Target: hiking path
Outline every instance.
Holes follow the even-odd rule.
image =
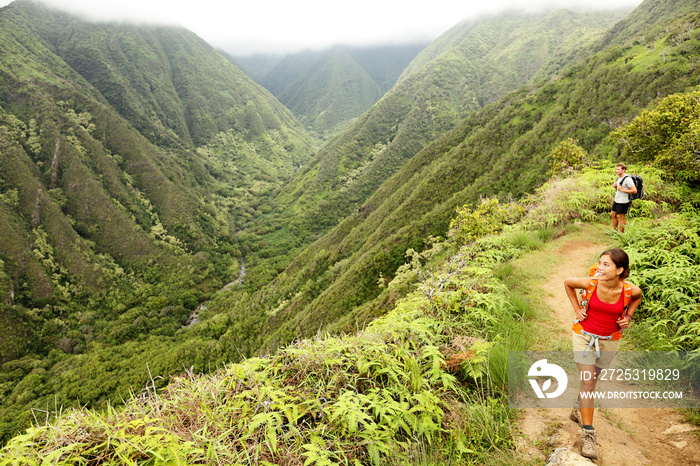
[[[671,408],[619,408],[595,409],[594,424],[597,434],[598,460],[591,460],[578,456],[581,452],[580,427],[569,419],[570,408],[548,409],[522,409],[519,424],[518,451],[534,463],[583,465],[592,463],[600,465],[687,465],[700,466],[700,428],[684,421],[684,417],[676,410]],[[595,226],[595,232],[586,234],[578,233],[564,236],[557,239],[545,250],[534,253],[541,257],[530,258],[526,264],[514,264],[526,274],[528,268],[540,268],[538,264],[549,264],[547,270],[541,271],[533,290],[539,297],[539,306],[551,315],[551,328],[545,331],[538,344],[538,350],[570,350],[570,340],[573,311],[562,284],[566,278],[574,276],[586,276],[589,267],[611,243],[610,237],[606,236],[602,228]],[[569,462],[549,462],[551,453],[562,446],[569,449],[575,454],[559,451],[569,458]]]

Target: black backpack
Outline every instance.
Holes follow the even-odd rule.
[[[628,177],[631,178],[637,190],[637,192],[633,194],[628,192],[629,199],[631,203],[634,199],[643,199],[644,197],[643,185],[643,181],[641,177],[637,175],[626,175],[623,179],[621,183],[624,183],[624,179]]]

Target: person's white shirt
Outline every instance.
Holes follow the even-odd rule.
[[[631,177],[627,175],[623,175],[623,176],[617,179],[616,184],[624,189],[630,189],[635,185]],[[617,189],[615,194],[614,201],[619,204],[625,204],[630,202],[630,197],[629,193],[624,192]]]

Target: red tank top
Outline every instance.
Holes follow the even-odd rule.
[[[590,299],[587,312],[587,318],[581,322],[582,328],[588,332],[602,336],[607,336],[611,335],[620,329],[616,322],[621,317],[624,307],[624,286],[618,301],[613,304],[605,303],[599,300],[597,296],[597,286]]]

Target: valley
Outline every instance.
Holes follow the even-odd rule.
[[[636,223],[629,234],[608,241],[635,250],[640,264],[635,273],[650,299],[632,347],[698,351],[697,322],[675,323],[677,310],[698,311],[694,283],[684,286],[669,267],[673,257],[691,271],[697,269],[698,160],[698,87],[700,83],[700,4],[696,1],[646,0],[634,11],[510,13],[460,22],[432,43],[370,48],[341,47],[281,57],[227,57],[185,28],[88,22],[29,0],[19,0],[0,10],[0,444],[4,455],[71,457],[45,433],[52,424],[76,444],[87,438],[82,458],[122,460],[101,434],[127,428],[119,439],[130,461],[145,465],[157,455],[186,463],[307,464],[377,464],[399,454],[396,464],[436,464],[453,455],[469,465],[520,460],[514,441],[517,413],[502,404],[506,388],[499,356],[534,345],[532,326],[541,316],[509,274],[509,264],[578,229],[577,221],[597,225],[608,221],[610,165],[622,159],[644,176],[647,196],[632,213]],[[446,358],[470,352],[476,365],[453,373],[442,367]],[[563,141],[585,154],[585,163],[552,159]],[[668,277],[676,302],[661,292],[653,271]],[[208,413],[215,413],[231,425],[217,424]],[[77,425],[62,415],[73,411]]]

